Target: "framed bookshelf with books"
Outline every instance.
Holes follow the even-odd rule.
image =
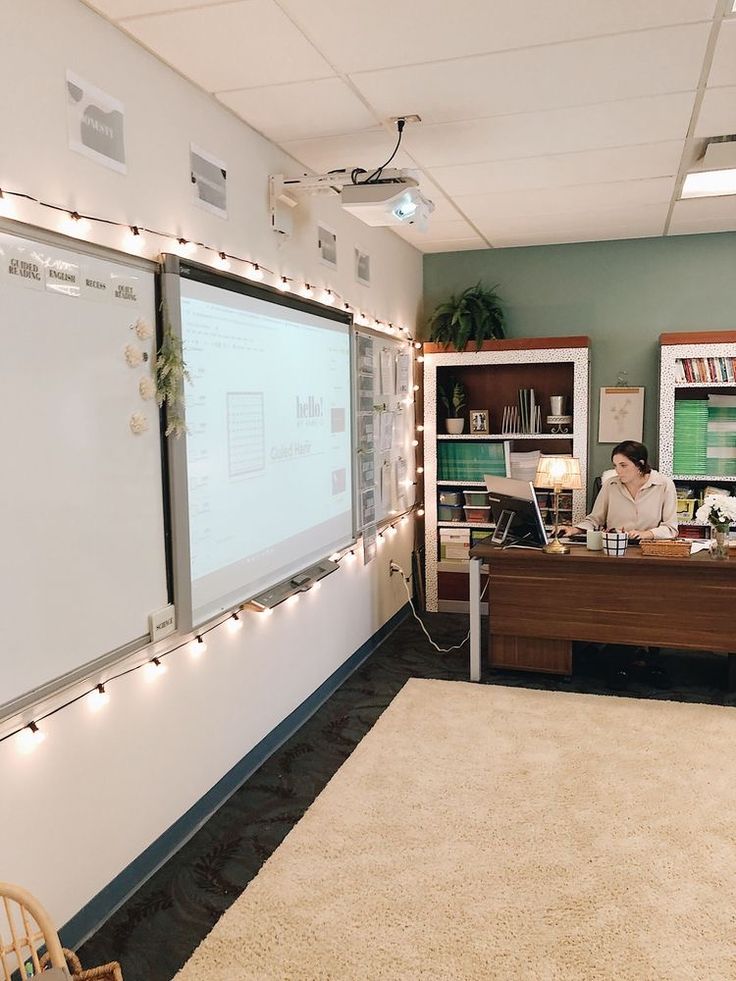
[[[431,611],[466,612],[468,605],[468,549],[494,532],[484,475],[512,476],[522,480],[533,480],[540,454],[573,455],[580,460],[584,489],[566,494],[561,504],[561,522],[581,519],[586,511],[586,484],[589,392],[589,338],[580,336],[486,341],[478,351],[471,345],[463,352],[430,343],[424,344],[424,445],[426,610]],[[538,498],[543,516],[552,525],[550,492],[539,488]],[[481,411],[488,417],[488,432],[473,432],[472,415]],[[461,416],[464,421],[460,434],[446,431]]]
[[[714,493],[736,494],[736,331],[669,333],[660,335],[659,467],[660,471],[672,477],[678,489],[680,529],[682,535],[695,538],[708,536],[708,527],[694,521],[694,513],[704,496]]]

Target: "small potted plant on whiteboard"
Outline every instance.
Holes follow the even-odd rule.
[[[446,413],[446,426],[448,434],[458,435],[463,432],[465,421],[462,414],[466,404],[466,394],[465,387],[461,381],[450,378],[445,386],[439,388],[439,397]]]

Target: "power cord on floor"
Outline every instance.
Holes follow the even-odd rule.
[[[469,640],[470,634],[470,630],[463,640],[458,644],[448,648],[441,648],[432,639],[419,615],[417,614],[409,588],[409,584],[412,577],[406,575],[403,569],[395,562],[392,559],[389,564],[389,568],[390,574],[399,573],[402,579],[413,615],[420,625],[429,642],[438,652],[447,653],[459,650]],[[488,585],[488,580],[480,595],[480,602],[482,600]]]

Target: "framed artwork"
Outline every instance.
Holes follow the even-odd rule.
[[[490,432],[489,425],[489,410],[470,410],[470,430],[471,434],[487,434]]]
[[[327,265],[334,269],[337,269],[337,237],[334,231],[320,224],[318,227],[318,244],[320,260],[323,264]]]
[[[355,266],[355,277],[357,282],[366,286],[371,286],[370,255],[356,247],[354,250]]]
[[[599,423],[598,442],[615,444],[627,440],[642,441],[643,435],[644,387],[608,387],[600,389]]]

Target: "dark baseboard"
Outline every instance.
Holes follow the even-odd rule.
[[[326,681],[267,735],[198,801],[65,924],[59,932],[63,945],[74,950],[91,936],[144,882],[160,868],[259,767],[311,717],[345,680],[368,658],[409,614],[408,602],[366,642],[343,663]]]

